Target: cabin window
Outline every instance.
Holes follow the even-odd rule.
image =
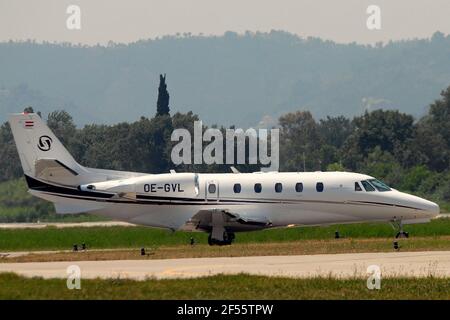
[[[323,192],[324,188],[324,186],[322,182],[318,182],[317,184],[316,182],[316,191],[319,192]]]
[[[390,191],[391,189],[385,184],[381,181],[376,179],[372,179],[368,180],[378,191],[382,192],[386,191]]]
[[[362,191],[362,189],[358,182],[355,182],[355,191]]]
[[[214,184],[209,184],[208,188],[208,192],[211,194],[217,193],[216,192],[216,185]]]
[[[303,190],[303,183],[299,182],[300,183],[296,183],[295,188],[296,192],[302,192]]]
[[[260,183],[256,183],[254,186],[254,190],[256,193],[260,193],[262,190],[262,185]]]
[[[368,181],[361,181],[362,184],[364,188],[367,192],[371,192],[376,190],[375,189]]]
[[[234,184],[233,191],[234,189],[234,193],[240,193],[241,191],[241,184],[237,183],[238,184]]]
[[[275,186],[275,190],[277,193],[281,193],[282,191],[282,184],[280,183],[276,183]]]

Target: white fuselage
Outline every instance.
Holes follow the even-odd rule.
[[[93,213],[137,224],[174,229],[209,231],[211,243],[231,243],[235,232],[293,225],[314,225],[371,221],[400,221],[404,223],[426,222],[439,213],[439,207],[435,203],[391,189],[370,176],[354,173],[341,172],[247,173],[209,174],[183,173],[149,174],[88,168],[78,164],[59,140],[37,114],[31,113],[11,114],[9,121],[29,190],[34,195],[53,202],[57,213],[63,214],[76,213]]]
[[[109,199],[87,198],[83,196],[75,196],[63,199],[66,204],[72,203],[76,206],[83,202],[86,207],[91,207],[90,212],[107,216],[111,218],[144,225],[174,229],[182,229],[195,214],[203,210],[219,210],[237,214],[242,217],[259,221],[270,221],[270,227],[294,225],[313,225],[375,221],[401,221],[405,223],[424,222],[439,214],[439,207],[434,203],[421,198],[394,190],[386,191],[367,191],[360,182],[374,178],[363,174],[341,172],[258,173],[216,174],[174,173],[149,175],[82,185],[78,188],[85,194],[107,193],[116,195]],[[56,193],[49,192],[31,191],[36,195],[57,203],[61,200]],[[317,183],[323,184],[323,191],[317,191]],[[255,192],[255,184],[260,184],[261,192]],[[361,190],[355,190],[355,183],[359,184]],[[300,182],[303,188],[295,188]],[[235,187],[239,183],[240,188]]]

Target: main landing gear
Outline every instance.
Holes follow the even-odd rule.
[[[234,233],[228,231],[225,227],[226,223],[226,215],[223,211],[215,210],[211,213],[211,227],[209,236],[208,241],[209,245],[230,245],[235,237]]]
[[[231,244],[235,238],[235,234],[231,232],[223,232],[223,240],[220,240],[212,238],[212,234],[209,234],[208,239],[208,244],[211,245],[221,245],[219,246],[226,245],[231,245]]]

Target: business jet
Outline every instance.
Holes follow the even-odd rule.
[[[150,174],[88,168],[78,164],[38,115],[33,113],[11,114],[9,120],[29,191],[32,195],[53,202],[58,214],[91,213],[140,225],[167,228],[173,230],[204,231],[209,233],[208,243],[219,245],[231,244],[237,232],[280,227],[340,224],[363,222],[391,222],[398,230],[397,237],[408,235],[403,230],[403,225],[428,222],[439,213],[439,205],[427,200],[395,190],[373,177],[363,174],[347,172],[268,172],[240,173],[234,169],[232,173],[210,174],[172,172],[161,174]]]

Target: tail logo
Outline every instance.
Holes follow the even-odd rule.
[[[53,139],[46,135],[44,135],[39,138],[38,147],[41,151],[49,151],[51,148],[52,140]]]

